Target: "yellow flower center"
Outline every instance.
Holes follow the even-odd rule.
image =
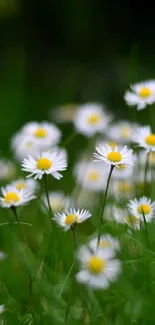
[[[116,146],[116,143],[114,142],[108,142],[108,145],[112,148],[110,149],[114,150]]]
[[[127,223],[128,224],[132,224],[130,225],[134,224],[137,224],[138,218],[137,220],[136,216],[127,216],[125,219]]]
[[[109,161],[110,160],[112,162],[120,162],[122,158],[122,155],[118,152],[113,151],[109,153],[107,157]]]
[[[144,87],[140,89],[142,90],[139,91],[139,96],[145,99],[146,98],[150,96],[151,94],[151,92],[149,88],[148,87]]]
[[[53,209],[55,210],[59,210],[60,206],[61,208],[61,203],[62,203],[60,199],[58,198],[56,199],[52,200],[54,201],[51,200],[50,204]]]
[[[100,176],[99,172],[95,171],[90,171],[88,174],[88,180],[93,181],[94,181],[98,180]]]
[[[65,220],[66,225],[71,225],[77,222],[78,222],[79,219],[75,214],[71,214],[71,215],[66,216],[66,222]]]
[[[149,145],[155,146],[155,134],[151,134],[145,138],[146,143]]]
[[[46,129],[40,127],[40,128],[37,129],[34,133],[35,136],[41,138],[45,138],[47,136],[47,132]]]
[[[150,206],[146,204],[141,204],[140,206],[139,204],[138,211],[140,213],[149,214],[151,210]]]
[[[118,185],[120,191],[127,193],[129,193],[131,191],[131,187],[130,184],[129,184],[126,182],[120,182]]]
[[[110,245],[109,241],[103,240],[101,240],[99,244],[100,247],[103,248],[110,247]]]
[[[99,115],[94,113],[95,114],[90,115],[88,119],[89,124],[93,124],[91,125],[98,124],[100,122],[101,118]]]
[[[26,183],[22,182],[17,184],[16,183],[16,187],[19,191],[20,190],[24,188],[26,188]]]
[[[123,170],[122,169],[124,170],[126,167],[126,165],[120,164],[119,165],[119,169]]]
[[[92,256],[89,261],[88,264],[88,269],[93,273],[97,274],[101,273],[104,269],[106,264],[104,260],[97,256]]]
[[[5,199],[4,197],[6,203],[9,203],[14,202],[15,203],[19,201],[20,199],[17,193],[15,192],[9,192],[5,195]]]
[[[125,128],[125,126],[121,128],[120,135],[123,137],[128,139],[129,137],[130,139],[130,128],[126,126]]]
[[[52,162],[47,158],[40,158],[37,163],[37,168],[41,170],[46,170],[50,169],[51,165],[52,167]]]

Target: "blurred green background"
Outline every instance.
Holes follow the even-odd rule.
[[[1,143],[0,148],[2,156],[8,154],[10,136],[29,120],[46,120],[50,109],[58,105],[70,102],[77,102],[100,101],[105,103],[108,108],[116,113],[117,117],[128,118],[129,114],[123,99],[124,92],[131,82],[138,81],[149,78],[154,78],[154,70],[155,66],[154,59],[155,52],[154,37],[154,13],[151,7],[151,3],[147,6],[141,2],[121,1],[114,3],[107,0],[103,1],[85,0],[74,1],[30,0],[0,0],[0,108],[1,112],[0,121],[0,135]],[[142,111],[139,116],[147,114]],[[132,113],[136,111],[133,108]]]

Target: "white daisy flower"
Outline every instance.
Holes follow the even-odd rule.
[[[120,208],[116,206],[114,206],[114,207],[110,209],[108,206],[108,210],[109,209],[108,213],[105,213],[105,219],[109,220],[110,221],[115,221],[116,223],[127,224],[130,228],[139,229],[140,229],[140,219],[136,216],[131,213],[130,213],[125,209]]]
[[[109,254],[110,256],[110,252],[111,253],[113,257],[114,256],[116,252],[120,250],[120,245],[119,240],[113,237],[109,234],[105,234],[101,236],[99,244],[99,248],[102,249],[106,250],[110,250]],[[89,247],[90,247],[92,251],[96,252],[98,243],[98,237],[96,237],[89,241]]]
[[[5,305],[0,305],[0,314],[2,314],[5,310]]]
[[[133,155],[133,150],[128,148],[129,147],[125,146],[121,149],[119,149],[116,145],[112,151],[111,145],[110,147],[108,144],[104,146],[100,145],[97,147],[96,148],[97,153],[94,153],[94,157],[96,158],[96,162],[100,161],[104,161],[106,164],[115,166],[119,168],[119,164],[121,167],[122,165],[129,166],[133,166],[136,158],[135,157],[134,153]]]
[[[61,133],[59,129],[54,125],[50,123],[46,122],[39,123],[35,122],[31,122],[27,124],[21,129],[21,130],[14,135],[11,142],[11,146],[15,156],[17,160],[21,161],[21,160],[29,155],[35,156],[36,154],[42,150],[47,150],[54,146],[60,141]]]
[[[67,211],[55,214],[53,220],[66,231],[70,229],[71,228],[73,228],[80,223],[84,222],[86,220],[91,217],[91,213],[87,210],[81,209],[83,210],[71,208],[67,210]]]
[[[133,181],[132,183],[131,179],[126,180],[120,179],[122,180],[114,180],[114,178],[110,185],[110,189],[111,193],[116,199],[121,199],[119,198],[124,197],[131,198],[133,195]]]
[[[139,152],[138,157],[138,162],[140,166],[144,167],[146,163],[147,155],[147,154],[146,150],[143,150]],[[155,167],[155,151],[151,151],[149,154],[148,160],[149,162],[149,166],[154,167]]]
[[[50,116],[53,121],[53,119],[58,123],[65,123],[72,122],[77,111],[77,104],[73,103],[70,103],[63,105],[51,110]]]
[[[111,126],[108,130],[108,136],[111,140],[116,142],[119,143],[126,143],[131,141],[138,127],[138,125],[125,121],[119,121]]]
[[[40,148],[38,144],[35,140],[35,139],[20,132],[17,132],[13,137],[11,141],[11,147],[14,155],[16,159],[17,160],[21,162],[23,159],[29,155],[35,156],[39,151],[40,153]]]
[[[26,204],[30,201],[36,198],[30,190],[30,192],[23,188],[24,189],[19,190],[14,186],[10,184],[3,188],[2,186],[1,190],[3,197],[0,197],[0,205],[5,208],[9,208],[13,206],[22,206]]]
[[[155,80],[150,80],[148,81],[142,82],[131,85],[131,91],[127,91],[125,94],[124,98],[126,102],[129,106],[137,106],[137,110],[139,110],[143,109],[148,105],[153,104],[155,101]]]
[[[67,209],[69,205],[70,199],[70,198],[65,196],[63,192],[49,192],[49,199],[52,211],[55,213],[56,213],[60,211],[63,209]],[[46,195],[43,195],[42,198],[44,204],[47,209],[48,209],[48,204]]]
[[[53,124],[48,122],[40,122],[42,123],[35,122],[31,122],[29,123],[28,123],[23,127],[21,131],[23,134],[31,137],[34,138],[34,139],[38,145],[41,145],[41,149],[46,148],[50,146],[55,146],[59,142],[61,137],[61,133],[59,129]]]
[[[132,178],[133,177],[133,173],[134,169],[133,166],[119,165],[119,168],[114,169],[113,174],[113,179],[116,180],[114,179],[119,180],[127,180]]]
[[[10,161],[6,159],[0,159],[0,180],[8,180],[14,177],[16,173],[16,168],[14,164]]]
[[[23,179],[19,179],[11,183],[11,185],[15,186],[18,190],[20,190],[24,188],[28,190],[28,191],[32,191],[33,192],[37,190],[39,186],[37,182],[33,179],[25,179],[21,178]]]
[[[78,254],[78,258],[80,262],[82,265],[82,270],[80,271],[76,275],[76,280],[79,282],[95,289],[106,289],[109,287],[110,283],[116,280],[121,270],[121,262],[117,259],[112,259],[111,253],[110,250],[98,249],[96,253],[92,251],[88,248],[90,247],[83,246],[79,249]]]
[[[42,178],[44,174],[50,174],[55,178],[59,180],[59,179],[63,177],[59,172],[60,171],[65,171],[67,167],[67,163],[65,159],[63,158],[62,154],[56,151],[52,152],[48,151],[43,151],[39,154],[38,154],[36,158],[29,156],[28,159],[24,159],[23,163],[22,164],[22,170],[23,170],[30,173],[29,177],[34,176],[35,179],[40,179]]]
[[[155,151],[155,134],[153,133],[152,132],[150,127],[148,126],[144,126],[146,127],[140,127],[137,131],[137,133],[135,137],[133,137],[133,141],[137,143],[138,143],[139,146],[144,148],[148,151]]]
[[[98,204],[98,196],[94,195],[98,192],[88,190],[84,188],[80,187],[79,190],[76,186],[75,189],[75,193],[73,190],[72,196],[70,202],[70,207],[75,207],[75,205],[80,208],[92,208]]]
[[[0,251],[0,259],[1,261],[5,259],[6,258],[6,254],[2,251]]]
[[[85,160],[81,160],[75,167],[74,169],[74,173],[76,177],[77,183],[84,188],[94,191],[100,191],[104,189],[105,189],[105,187],[107,179],[107,170],[104,169],[102,165],[103,164],[96,164],[96,163]]]
[[[88,104],[82,105],[78,108],[76,115],[75,113],[74,123],[76,130],[80,133],[89,137],[93,136],[97,133],[103,133],[107,127],[111,119],[110,118],[105,112],[102,105],[100,104],[92,103]]]
[[[150,222],[154,217],[155,215],[155,202],[151,202],[151,199],[144,196],[139,199],[134,199],[129,201],[128,208],[132,215],[136,216],[138,218],[142,221],[143,221],[143,214],[145,215],[146,221]]]

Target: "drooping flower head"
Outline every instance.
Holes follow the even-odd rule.
[[[78,209],[78,210],[71,208],[67,210],[68,211],[58,213],[54,216],[53,220],[66,231],[73,227],[73,228],[77,226],[78,224],[83,222],[89,218],[91,217],[91,213],[87,210],[81,209],[83,210]]]

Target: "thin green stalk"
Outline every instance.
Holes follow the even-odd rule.
[[[28,246],[28,245],[26,237],[23,229],[22,224],[20,220],[20,218],[17,212],[16,207],[12,206],[11,208],[15,216],[20,228],[23,238],[24,242],[26,246],[27,248]],[[29,304],[30,310],[34,323],[36,323],[35,318],[32,307],[32,281],[30,273],[28,277],[29,277]],[[30,284],[31,282],[31,286]]]
[[[72,141],[75,137],[76,136],[76,132],[74,132],[70,134],[67,138],[62,144],[61,146],[66,148]]]
[[[67,324],[68,318],[70,312],[71,302],[71,293],[70,291],[68,298],[67,304],[66,306],[65,315],[64,324]],[[75,253],[77,249],[77,245],[76,230],[76,224],[72,226],[71,229],[73,236],[73,240],[75,249]],[[75,263],[74,261],[74,263],[70,269],[68,274],[67,276],[67,280],[71,272],[73,267],[74,267]]]
[[[48,190],[47,180],[47,176],[45,173],[43,179],[44,179],[45,191],[46,196],[48,205],[49,212],[51,217],[53,216],[52,209],[50,203],[49,195]]]
[[[147,269],[146,279],[148,290],[149,298],[151,295],[151,301],[150,303],[152,306],[153,309],[155,304],[155,299],[154,292],[152,286],[152,281],[151,266],[150,257],[147,262],[147,266],[146,271]],[[150,254],[150,248],[149,237],[147,223],[144,211],[143,212],[143,208],[142,211],[144,224],[144,228],[145,236],[146,246],[149,251]]]
[[[113,170],[115,166],[113,165],[112,164],[110,170],[109,175],[107,181],[106,189],[105,192],[103,202],[102,208],[100,216],[100,223],[98,231],[98,235],[97,246],[98,248],[99,244],[101,235],[101,230],[103,221],[103,217],[106,203],[108,191],[109,186],[111,177],[112,175]]]
[[[143,189],[144,193],[145,194],[146,194],[147,184],[147,174],[149,166],[149,158],[150,150],[147,154],[145,166],[144,173],[144,191]]]
[[[76,251],[77,247],[77,243],[76,232],[76,227],[73,226],[71,229],[72,229],[73,238],[75,249]]]
[[[31,275],[29,275],[29,304],[30,310],[33,320],[34,323],[36,324],[37,323],[36,320],[33,310],[32,306],[32,302],[33,290],[33,284]]]
[[[20,228],[22,236],[23,236],[23,239],[26,246],[27,246],[27,240],[23,229],[22,224],[21,222],[18,214],[15,206],[12,206],[11,208],[15,216]]]
[[[74,268],[75,264],[75,261],[74,261],[69,270],[65,279],[62,287],[60,292],[58,296],[58,298],[60,298],[63,292],[68,279],[71,273],[73,268]]]
[[[18,224],[19,226],[19,222],[3,222],[5,223],[0,223],[0,226],[7,225],[11,225]],[[32,228],[33,225],[28,223],[22,222],[20,223],[23,225],[31,226]]]
[[[143,209],[142,210],[143,217],[144,227],[145,236],[146,244],[147,248],[150,249],[149,238],[148,234],[147,223],[145,215]]]

